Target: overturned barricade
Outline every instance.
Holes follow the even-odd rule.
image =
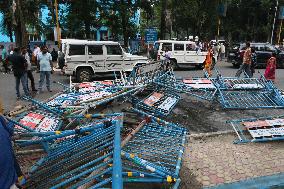
[[[125,185],[136,183],[168,183],[176,189],[180,182],[179,174],[186,140],[186,130],[180,126],[160,119],[139,110],[134,110],[137,114],[140,122],[130,133],[126,133],[122,125],[122,114],[117,113],[108,115],[97,114],[91,115],[77,116],[78,120],[79,118],[90,120],[87,124],[80,123],[75,130],[70,130],[50,132],[31,132],[23,134],[25,135],[36,136],[39,138],[29,141],[19,141],[19,146],[43,145],[46,153],[43,157],[34,164],[29,173],[29,177],[24,187],[31,188],[99,188],[103,187],[121,188]],[[91,120],[91,119],[101,117],[102,119]]]
[[[174,74],[170,72],[168,72],[157,78],[156,79],[154,83],[165,88],[175,91],[179,93],[183,93],[196,97],[207,100],[213,100],[217,91],[217,89],[211,80],[210,80],[206,78],[176,78]]]
[[[49,144],[47,152],[47,155],[42,158],[32,167],[31,172],[24,187],[31,188],[77,188],[89,183],[95,188],[99,188],[112,182],[112,188],[122,188],[121,169],[120,146],[120,131],[121,125],[120,121],[112,121],[94,125],[91,127],[85,127],[80,129],[63,131],[59,133],[50,133],[38,140],[31,141],[30,144],[40,143],[44,142]],[[108,173],[112,173],[110,177]]]
[[[159,91],[157,90],[153,92],[143,100],[137,100],[136,98],[136,101],[138,101],[134,106],[139,109],[152,113],[157,116],[167,116],[172,111],[174,107],[178,102],[180,98],[180,96],[179,96],[172,91]]]
[[[129,183],[166,183],[173,184],[173,188],[177,188],[180,182],[179,174],[184,151],[184,146],[186,142],[186,129],[177,125],[165,121],[138,110],[134,110],[147,116],[146,118],[141,124],[141,129],[137,131],[122,148],[123,167],[124,177],[124,182]]]
[[[254,118],[248,119],[232,120],[227,122],[231,125],[238,137],[238,138],[239,139],[234,142],[236,143],[261,142],[279,140],[284,140],[284,116],[272,116],[274,117],[270,117]]]
[[[271,81],[267,81],[262,75],[260,79],[254,78],[241,78],[243,79],[235,78],[224,78],[220,77],[214,81],[219,93],[219,99],[221,104],[223,108],[230,109],[245,109],[268,108],[284,108],[284,99],[281,95],[280,91],[275,87]]]

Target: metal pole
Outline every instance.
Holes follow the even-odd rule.
[[[278,41],[277,44],[278,42],[278,46],[280,42],[282,29],[283,19],[281,19],[280,27],[279,32]]]
[[[218,19],[218,29],[217,34],[218,40],[220,35],[220,30],[221,20],[219,16]]]
[[[116,121],[115,128],[114,146],[113,163],[113,167],[112,184],[112,188],[115,189],[121,189],[123,188],[122,175],[122,169],[121,152],[121,142],[120,133],[121,121]]]
[[[56,26],[57,36],[58,46],[60,49],[60,32],[59,23],[58,8],[58,4],[57,0],[55,0],[54,7],[55,5],[56,19]]]
[[[270,43],[272,44],[274,35],[274,31],[276,19],[278,7],[278,0],[276,2],[275,13],[274,17],[272,30],[271,35]]]

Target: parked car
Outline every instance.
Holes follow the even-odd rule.
[[[271,56],[274,51],[276,53],[277,63],[277,67],[281,68],[284,67],[284,52],[278,49],[274,46],[269,43],[251,43],[251,48],[254,48],[256,52],[257,56],[257,62],[256,66],[259,67],[265,67],[267,63],[267,61]],[[239,49],[235,57],[231,61],[234,67],[238,67],[242,64],[244,51],[245,51],[246,47],[245,43],[241,44]]]
[[[207,54],[207,52],[203,52],[199,49],[197,47],[195,42],[189,41],[185,41],[165,40],[162,40],[155,42],[154,46],[156,53],[155,53],[157,56],[157,60],[163,60],[165,55],[166,49],[170,52],[171,56],[170,59],[175,68],[193,66],[195,66],[199,68],[202,68],[204,62]]]
[[[228,49],[227,56],[227,62],[228,62],[232,63],[233,61],[234,60],[235,60],[238,54],[239,49],[240,47],[240,43],[236,43],[232,44]]]
[[[148,61],[146,57],[134,55],[125,52],[118,42],[108,41],[90,41],[86,40],[66,39],[62,39],[62,51],[65,56],[65,74],[68,75],[75,76],[77,81],[82,82],[90,81],[93,77],[97,74],[119,71],[131,72],[135,66],[148,63]]]

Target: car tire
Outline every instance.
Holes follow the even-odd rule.
[[[173,70],[175,70],[179,69],[179,67],[176,60],[174,59],[169,60],[171,61],[171,63]]]
[[[237,64],[233,64],[234,69],[235,68],[239,68],[241,66]]]
[[[76,76],[77,81],[81,83],[82,82],[88,82],[92,80],[93,72],[90,68],[82,68],[78,70]]]
[[[197,65],[195,65],[196,69],[201,70],[205,67],[203,66],[204,64],[205,63]]]

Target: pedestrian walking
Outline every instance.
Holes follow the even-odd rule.
[[[218,45],[219,44],[215,43],[213,49],[210,48],[212,53],[213,53],[213,56],[211,57],[214,57],[214,61],[213,61],[211,66],[211,70],[213,70],[218,61],[218,57],[219,51]]]
[[[54,62],[56,62],[58,57],[58,53],[55,49],[54,47],[51,53],[53,63]]]
[[[248,41],[246,44],[246,49],[243,56],[243,62],[241,66],[237,72],[235,76],[236,77],[240,77],[241,73],[244,71],[248,77],[251,77],[251,59],[252,59],[251,55],[251,51],[250,44]]]
[[[52,71],[53,73],[52,57],[50,53],[49,54],[46,46],[44,46],[43,48],[42,46],[42,51],[39,53],[37,58],[39,66],[40,74],[40,79],[39,84],[38,93],[42,92],[42,88],[44,80],[46,79],[46,86],[48,91],[52,93],[50,79]]]
[[[31,85],[32,91],[37,91],[35,87],[35,84],[33,75],[31,65],[30,57],[28,53],[27,48],[23,47],[22,50],[22,54],[26,61],[27,65],[27,76],[30,81],[31,81]],[[29,90],[28,84],[28,80],[27,83],[27,89]]]
[[[212,64],[213,52],[211,47],[209,44],[208,49],[208,50],[205,61],[204,70],[205,71],[208,73],[209,77],[213,76],[212,75],[212,70],[211,72],[212,68]]]
[[[251,77],[253,77],[253,75],[255,72],[255,68],[257,64],[257,56],[254,48],[251,48]]]
[[[27,66],[25,58],[21,55],[20,50],[17,46],[16,48],[14,48],[13,54],[7,57],[9,58],[6,59],[12,63],[12,67],[15,78],[16,84],[16,93],[18,100],[20,97],[20,89],[19,91],[20,82],[21,82],[24,92],[26,96],[29,96],[29,93],[27,87],[27,75],[26,70]]]
[[[168,48],[166,48],[165,53],[165,62],[166,70],[167,72],[170,67],[171,61],[170,59],[172,55]]]
[[[269,61],[268,59],[264,75],[267,80],[272,80],[270,81],[275,82],[275,78],[276,66],[276,54],[277,53],[273,52],[271,58],[269,58]]]
[[[58,56],[58,63],[59,69],[60,69],[62,74],[64,74],[65,59],[65,56],[63,52],[61,51],[59,51]]]
[[[222,43],[221,42],[220,49],[220,53],[221,51],[220,58],[221,62],[225,57],[225,53],[226,49],[225,51],[225,45]]]
[[[1,47],[1,51],[2,49],[1,56],[2,64],[4,68],[4,73],[6,74],[10,72],[11,71],[9,67],[8,62],[6,59],[7,57],[7,53],[6,49],[2,44]]]

